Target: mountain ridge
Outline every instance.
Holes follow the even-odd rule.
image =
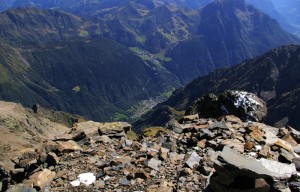
[[[181,111],[192,105],[192,102],[208,93],[212,93],[219,94],[226,90],[243,90],[253,92],[266,101],[269,109],[268,115],[266,123],[280,127],[288,125],[299,129],[298,126],[299,122],[297,116],[299,115],[298,110],[299,102],[299,83],[300,81],[297,75],[300,51],[299,45],[290,45],[288,46],[283,46],[272,50],[264,54],[253,59],[247,60],[236,66],[215,70],[206,76],[200,77],[189,83],[186,87],[175,90],[172,95],[167,101],[160,104],[134,124],[134,125],[138,130],[148,124],[154,126],[164,125],[172,119],[173,113],[177,114],[176,110]],[[152,124],[149,120],[154,118],[155,114],[164,114],[166,108],[170,109],[163,118],[163,121]]]
[[[173,60],[164,64],[166,68],[179,76],[181,81],[186,83],[200,75],[204,75],[213,70],[220,67],[231,66],[239,63],[246,59],[252,58],[272,48],[287,44],[296,43],[300,41],[295,37],[282,30],[276,21],[251,6],[246,5],[245,1],[237,1],[231,0],[229,1],[216,1],[209,4],[201,10],[201,19],[198,28],[197,37],[179,43],[165,54]]]

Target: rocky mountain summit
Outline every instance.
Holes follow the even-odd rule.
[[[298,171],[300,167],[300,133],[291,127],[281,128],[275,128],[258,122],[242,120],[234,115],[224,115],[218,118],[200,118],[198,113],[194,114],[189,110],[190,115],[185,116],[176,123],[177,127],[174,131],[161,127],[149,127],[145,129],[138,135],[133,132],[130,124],[123,122],[102,123],[90,121],[75,121],[71,129],[61,125],[63,128],[47,137],[41,137],[35,145],[25,145],[16,149],[14,153],[5,153],[10,158],[2,159],[0,175],[2,191],[28,191],[32,192],[39,191],[158,191],[162,192],[183,191],[300,191],[300,179]],[[266,107],[254,94],[236,91],[240,96],[244,95],[244,100],[238,99],[240,108],[245,110],[254,105]],[[40,112],[27,114],[27,118],[31,118],[32,114],[38,116]],[[2,166],[9,160],[12,166]],[[256,114],[255,108],[249,112]],[[242,107],[248,104],[248,108]],[[44,129],[49,128],[45,124]],[[6,129],[11,128],[8,124]]]
[[[191,107],[190,106],[186,112],[186,115],[192,115],[198,113],[201,117],[214,118],[218,118],[222,116],[222,115],[233,114],[238,117],[244,120],[249,120],[261,122],[266,118],[267,114],[267,108],[265,102],[254,94],[246,92],[233,90],[231,91],[227,91],[217,96],[214,94],[209,94],[196,100]]]

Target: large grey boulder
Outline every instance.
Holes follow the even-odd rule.
[[[297,174],[297,172],[294,164],[286,164],[271,160],[263,159],[257,160],[253,158],[247,157],[238,153],[227,146],[225,146],[221,154],[215,162],[214,167],[216,171],[212,176],[210,180],[210,185],[214,192],[235,191],[252,191],[256,192],[273,190],[276,191],[278,186],[289,188],[285,185],[285,181]]]
[[[120,137],[125,136],[125,134],[126,132],[131,130],[131,125],[125,122],[113,122],[111,123],[105,123],[101,125],[98,127],[98,131],[100,135],[106,135],[110,137]]]

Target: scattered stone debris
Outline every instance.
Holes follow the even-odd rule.
[[[38,148],[29,148],[22,150],[18,158],[12,159],[15,165],[13,170],[1,170],[2,185],[10,191],[75,191],[159,191],[163,192],[182,191],[200,191],[209,190],[217,192],[232,191],[300,191],[300,175],[298,171],[300,166],[300,147],[299,143],[300,133],[290,127],[278,129],[256,122],[243,122],[238,117],[230,115],[224,116],[218,119],[207,119],[201,118],[197,115],[189,115],[179,121],[180,131],[165,131],[161,128],[157,128],[155,133],[148,132],[133,140],[125,134],[131,131],[131,126],[126,123],[105,123],[87,122],[77,123],[77,130],[73,130],[52,140],[47,140]]]

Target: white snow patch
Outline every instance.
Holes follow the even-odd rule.
[[[256,151],[260,151],[262,148],[262,146],[258,145],[256,145],[255,148]]]
[[[93,173],[82,173],[84,174],[80,174],[78,177],[78,179],[71,182],[70,183],[71,185],[75,187],[80,185],[82,183],[86,185],[87,186],[88,186],[95,182],[96,180],[96,178]]]
[[[238,96],[234,102],[234,104],[236,107],[243,106],[241,107],[247,106],[251,106],[251,103],[258,105],[262,105],[261,104],[252,98],[251,99],[251,94],[247,92],[241,91],[234,91],[234,93]]]

